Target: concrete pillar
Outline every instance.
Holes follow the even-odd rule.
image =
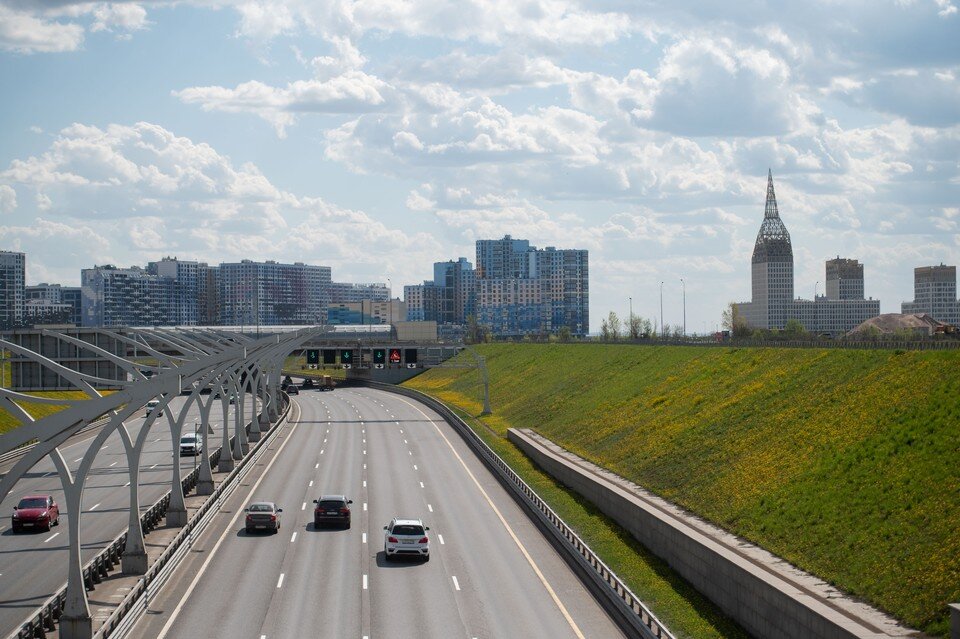
[[[141,451],[138,447],[129,463],[130,495],[128,517],[128,529],[125,546],[121,559],[121,569],[123,574],[131,575],[135,574],[140,575],[147,573],[148,560],[145,548],[142,527],[140,518],[139,497],[139,467]]]
[[[198,479],[195,495],[208,495],[213,493],[215,487],[213,481],[210,460],[211,453],[210,448],[209,430],[211,430],[209,424],[209,415],[213,400],[211,395],[205,406],[202,401],[199,402],[201,414],[201,428],[202,452],[199,464]]]
[[[950,604],[950,617],[951,621],[950,628],[950,639],[960,639],[960,603],[953,604]]]
[[[91,615],[82,572],[80,542],[80,529],[82,484],[65,485],[65,498],[67,503],[69,538],[69,559],[68,580],[63,614],[60,619],[60,637],[67,639],[90,639],[93,635]]]
[[[261,432],[257,416],[258,415],[257,406],[257,399],[259,395],[259,375],[258,379],[252,387],[251,398],[251,415],[249,433],[249,442],[256,442],[261,440]]]
[[[249,449],[246,437],[246,432],[244,418],[244,395],[239,385],[237,387],[235,405],[234,443],[232,453],[233,460],[238,460],[242,459]]]
[[[170,501],[166,513],[166,525],[171,526],[185,526],[188,520],[188,515],[185,504],[181,480],[181,458],[179,452],[179,436],[173,439],[174,444],[173,457],[173,464]]]

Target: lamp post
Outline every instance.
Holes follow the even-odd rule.
[[[662,280],[660,283],[660,328],[661,340],[663,337],[664,330],[663,315],[663,286],[664,282]]]
[[[629,303],[629,308],[628,331],[632,339],[633,337],[632,328],[633,324],[632,321],[633,317],[632,304],[632,297],[628,297]]]
[[[819,281],[816,281],[815,284],[815,289],[814,300],[815,302],[817,297],[818,291]]]
[[[680,278],[681,283],[682,287],[683,311],[683,336],[686,337],[686,330],[685,307],[685,283],[683,278]]]

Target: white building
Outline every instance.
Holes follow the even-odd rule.
[[[937,266],[918,267],[914,269],[914,302],[902,302],[902,314],[927,314],[938,321],[960,327],[960,303],[957,298],[956,277],[956,266],[946,266],[942,263]]]

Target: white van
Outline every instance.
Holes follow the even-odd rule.
[[[180,456],[196,456],[201,454],[202,450],[202,442],[199,434],[195,433],[189,433],[183,435],[180,440]]]
[[[154,410],[159,410],[158,416],[162,416],[163,412],[159,408],[160,403],[159,400],[151,400],[146,403],[145,409],[145,417],[149,417]]]

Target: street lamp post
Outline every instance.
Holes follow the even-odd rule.
[[[392,307],[392,280],[388,277],[388,294],[389,316],[390,330],[391,336],[393,329],[392,322],[393,318]]]
[[[660,328],[661,340],[663,337],[664,330],[663,315],[663,286],[664,282],[662,280],[660,283]]]
[[[633,320],[632,301],[632,297],[628,297],[629,303],[629,308],[628,331],[632,339],[633,338],[632,327],[633,327],[632,318]]]
[[[683,311],[683,336],[686,337],[686,330],[685,307],[685,283],[683,278],[680,278],[681,283],[682,287]]]

